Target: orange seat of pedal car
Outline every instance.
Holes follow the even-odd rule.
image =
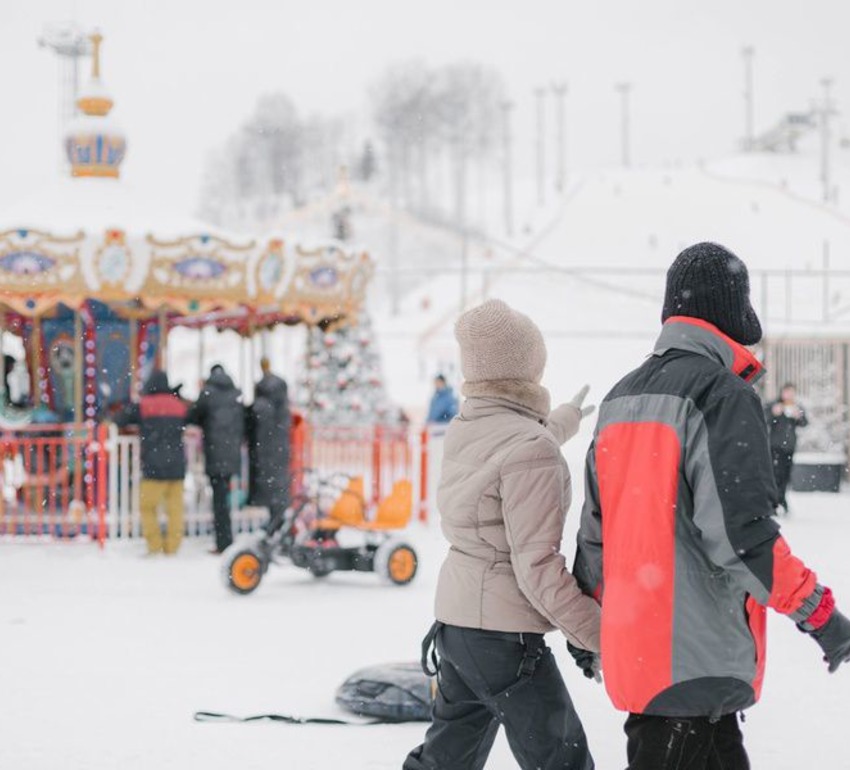
[[[375,530],[402,529],[408,525],[412,514],[413,500],[413,492],[412,483],[406,479],[395,483],[389,496],[383,499],[378,505],[375,518],[360,527],[364,529]]]
[[[327,529],[329,525],[336,527],[342,526],[359,527],[364,524],[365,512],[364,482],[362,477],[355,477],[350,480],[347,486],[340,496],[334,503],[329,512],[327,519],[322,521],[322,527]]]

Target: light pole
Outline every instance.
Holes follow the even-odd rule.
[[[823,89],[823,100],[820,112],[821,134],[821,166],[822,198],[825,203],[829,203],[832,197],[831,185],[830,130],[830,119],[833,112],[831,100],[831,88],[833,84],[833,79],[829,77],[823,77],[820,82]]]
[[[558,145],[558,155],[556,188],[559,194],[563,194],[566,186],[566,97],[568,90],[568,84],[564,81],[553,84],[552,90],[556,100],[557,139]]]
[[[398,169],[398,160],[395,141],[390,145],[390,184],[391,212],[389,252],[390,270],[390,281],[391,313],[394,317],[400,314],[400,293],[398,220],[400,207],[399,200]]]
[[[752,152],[755,146],[754,127],[754,87],[753,62],[755,50],[753,46],[749,45],[742,48],[742,55],[744,62],[744,80],[745,125],[744,148],[746,152]]]
[[[623,167],[629,168],[631,164],[630,139],[630,105],[629,101],[632,84],[627,82],[617,83],[615,89],[620,93],[621,99],[621,160]]]
[[[464,135],[461,131],[452,138],[452,145],[455,156],[456,216],[456,226],[461,238],[460,271],[460,313],[464,312],[467,304],[468,288],[469,257],[466,200],[466,144]]]
[[[547,90],[541,87],[534,90],[536,101],[536,147],[538,202],[541,206],[545,204],[545,115],[545,98]]]
[[[504,194],[504,209],[505,229],[508,236],[513,237],[513,184],[512,151],[511,114],[514,107],[513,102],[506,100],[501,103],[503,126],[503,172]]]

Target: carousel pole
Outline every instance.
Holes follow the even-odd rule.
[[[168,340],[167,311],[165,306],[161,306],[158,311],[159,341],[157,360],[159,369],[166,371],[168,363],[167,350]]]
[[[255,373],[258,365],[257,358],[257,339],[256,328],[252,320],[249,326],[250,342],[250,365],[248,373],[248,384],[251,390],[251,398],[253,402],[253,391],[255,379]],[[247,395],[247,391],[243,392]]]
[[[6,381],[5,352],[6,311],[4,309],[0,315],[0,372],[2,372],[2,376],[0,376],[0,409],[5,408],[7,390]]]
[[[139,323],[137,317],[131,317],[129,323],[129,342],[130,354],[129,377],[129,394],[131,402],[135,402],[137,394],[136,382],[138,374],[138,351]]]
[[[83,404],[84,398],[84,355],[83,332],[83,321],[81,312],[78,307],[74,312],[74,398],[73,405],[74,423],[80,423],[84,422]]]
[[[239,371],[238,375],[239,379],[240,387],[244,395],[246,391],[245,387],[246,377],[245,357],[246,353],[245,348],[245,337],[239,333],[238,337],[239,341]]]
[[[202,384],[204,380],[205,339],[205,327],[201,325],[198,329],[199,340],[198,345],[198,358],[197,362],[198,366],[198,382],[199,394],[202,389]]]
[[[33,402],[34,406],[40,406],[42,399],[42,374],[39,370],[41,366],[41,318],[37,315],[33,317],[33,323],[32,332],[30,340],[31,376],[32,380]]]

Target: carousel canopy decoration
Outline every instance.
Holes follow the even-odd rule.
[[[374,268],[366,252],[352,252],[336,242],[310,250],[289,242],[277,233],[251,240],[216,229],[191,218],[176,218],[173,211],[134,193],[119,176],[126,145],[125,137],[111,117],[113,100],[101,81],[101,34],[91,36],[93,55],[91,79],[77,103],[81,114],[71,122],[65,141],[71,175],[0,216],[0,306],[26,317],[48,316],[59,311],[60,304],[78,310],[91,300],[107,303],[118,315],[138,317],[165,312],[185,316],[212,314],[223,319],[229,314],[243,318],[262,317],[262,325],[279,322],[327,325],[358,312]]]

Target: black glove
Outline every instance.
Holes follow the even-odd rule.
[[[567,641],[567,649],[574,659],[577,665],[582,671],[586,678],[593,679],[597,681],[601,681],[599,656],[593,652],[574,646],[571,642]]]
[[[835,608],[828,621],[819,629],[809,632],[825,653],[824,659],[828,664],[829,673],[834,673],[843,662],[850,662],[850,620]]]

